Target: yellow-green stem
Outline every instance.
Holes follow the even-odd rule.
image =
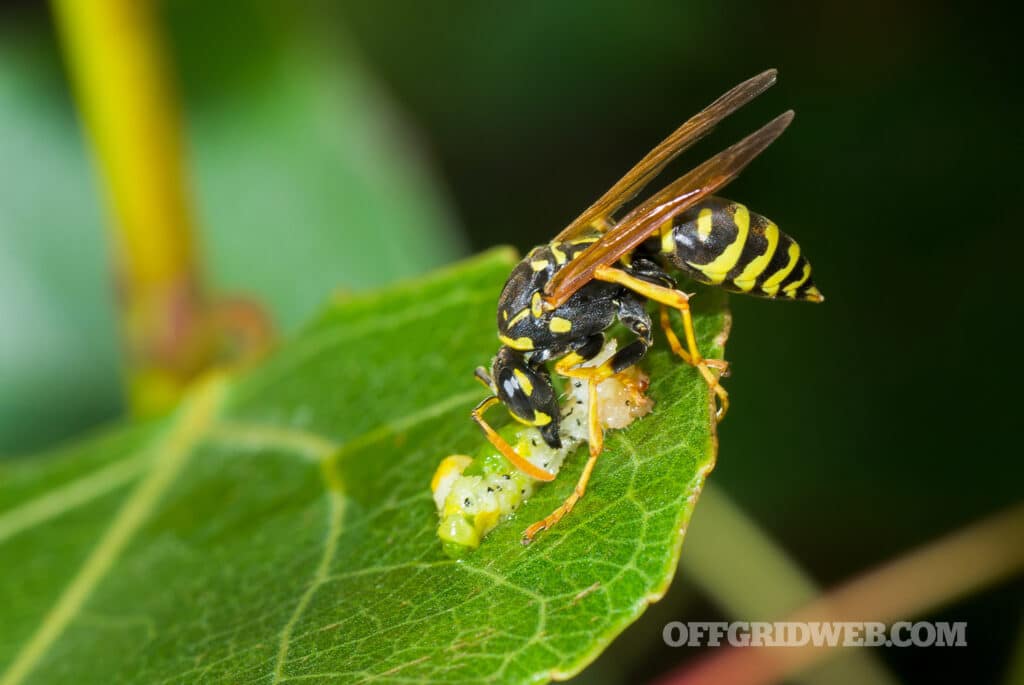
[[[112,219],[110,232],[117,272],[117,287],[127,362],[127,379],[130,404],[136,413],[160,412],[175,401],[186,384],[210,359],[212,345],[184,175],[182,136],[178,110],[153,3],[149,0],[53,0],[54,12],[82,118],[96,158]]]

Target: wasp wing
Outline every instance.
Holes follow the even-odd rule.
[[[561,232],[554,240],[568,241],[595,227],[603,226],[608,218],[624,204],[634,197],[678,155],[710,132],[716,124],[759,95],[776,82],[777,71],[772,68],[734,87],[696,115],[688,120],[652,150],[610,189]]]
[[[613,264],[645,240],[664,224],[727,184],[784,131],[795,115],[789,110],[737,143],[707,160],[634,209],[596,241],[556,273],[545,286],[545,308],[552,309],[562,304],[574,293],[592,279],[596,268]]]

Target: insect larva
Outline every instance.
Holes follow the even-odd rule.
[[[514,512],[534,491],[539,482],[514,467],[488,442],[478,452],[475,459],[466,455],[451,455],[443,460],[434,475],[431,487],[440,519],[437,532],[447,555],[457,558],[476,548],[490,531]],[[576,382],[562,405],[563,417],[580,407],[575,421],[562,423],[560,430],[562,448],[554,449],[541,439],[537,428],[511,424],[500,432],[526,459],[552,473],[557,473],[566,457],[587,440],[588,386]],[[598,388],[598,399],[603,427],[610,429],[623,428],[651,410],[653,402],[636,389],[646,387],[646,378],[635,367],[601,383]],[[617,346],[613,340],[608,342],[593,363],[599,364],[614,354]]]

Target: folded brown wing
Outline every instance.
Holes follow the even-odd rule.
[[[562,304],[581,287],[591,280],[596,268],[613,264],[636,247],[668,221],[726,185],[785,130],[795,114],[789,110],[737,143],[707,160],[634,209],[596,241],[555,274],[545,287],[545,308],[552,309]]]
[[[716,124],[775,84],[777,72],[772,68],[738,85],[720,97],[699,113],[684,123],[650,152],[611,188],[559,234],[554,240],[567,241],[577,237],[595,226],[599,226],[624,204],[634,197],[677,156],[711,131]]]

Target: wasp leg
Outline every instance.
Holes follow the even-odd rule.
[[[563,503],[545,518],[529,526],[523,533],[523,544],[530,544],[538,533],[555,525],[572,510],[576,503],[584,495],[592,472],[599,455],[592,451],[581,475],[573,491]],[[597,395],[596,391],[597,385],[591,382],[590,389],[590,401],[592,407],[596,405]]]
[[[646,307],[646,301],[635,293],[627,292],[620,299],[618,314],[619,321],[623,324],[640,339],[644,341],[645,345],[634,360],[621,359],[622,363],[615,368],[616,374],[639,362],[653,342],[652,323]],[[640,388],[635,380],[631,380],[625,375],[622,379],[627,386],[632,386],[632,390],[641,395],[647,387]],[[635,260],[635,264],[642,260]]]
[[[690,355],[684,348],[672,326],[669,315],[669,309],[667,305],[661,303],[660,308],[660,323],[668,341],[669,345],[673,352],[679,356],[687,363],[692,364]],[[728,375],[728,371],[729,365],[728,361],[720,359],[704,359],[703,361],[710,367],[716,369],[720,372],[720,378]]]
[[[686,355],[679,354],[686,362],[696,367],[719,400],[720,404],[716,412],[716,419],[721,422],[729,407],[728,393],[720,383],[718,377],[710,370],[711,366],[722,369],[719,363],[709,364],[700,353],[696,341],[688,295],[678,290],[655,284],[637,278],[620,269],[600,265],[594,272],[594,279],[619,284],[649,299],[679,311],[682,319],[687,350],[684,350],[677,337],[673,350],[679,353],[685,351]],[[662,318],[663,324],[667,316]]]
[[[485,421],[483,414],[492,406],[501,401],[495,396],[491,396],[482,401],[473,409],[471,414],[474,421],[481,427],[489,441],[496,449],[518,469],[532,478],[542,481],[549,482],[555,479],[555,475],[538,467],[519,455],[510,444]]]
[[[555,367],[557,372],[571,379],[588,380],[589,405],[588,416],[589,448],[589,458],[573,491],[560,506],[545,518],[531,525],[523,533],[523,544],[529,544],[538,533],[550,528],[571,512],[575,505],[584,494],[598,457],[603,450],[603,433],[600,423],[597,388],[600,382],[636,364],[644,355],[649,345],[644,339],[638,339],[620,350],[614,355],[599,366],[590,368],[579,368],[575,366],[587,360],[584,356],[576,352],[571,353],[556,363]]]
[[[588,415],[588,429],[591,455],[599,455],[603,448],[603,432],[600,425],[599,408],[596,401],[597,386],[606,379],[636,364],[645,355],[650,343],[643,339],[638,339],[619,350],[610,358],[596,367],[578,367],[587,359],[582,355],[574,351],[554,364],[556,372],[565,377],[573,379],[586,380],[589,384],[590,397]]]
[[[603,437],[595,404],[592,400],[595,395],[597,385],[603,380],[613,375],[614,371],[609,371],[611,359],[598,367],[586,368],[580,368],[579,365],[595,357],[602,350],[605,338],[603,334],[597,334],[585,340],[574,350],[555,363],[555,371],[564,377],[572,379],[586,380],[590,384],[589,391],[591,398],[588,414],[588,441],[591,454],[597,455],[603,450]]]
[[[599,413],[595,402],[597,385],[604,380],[614,374],[610,359],[599,366],[590,368],[579,368],[575,366],[586,360],[576,353],[572,353],[555,363],[556,372],[568,378],[588,381],[589,386],[588,435],[590,446],[590,453],[595,456],[600,453],[603,448],[603,433],[600,428]]]

